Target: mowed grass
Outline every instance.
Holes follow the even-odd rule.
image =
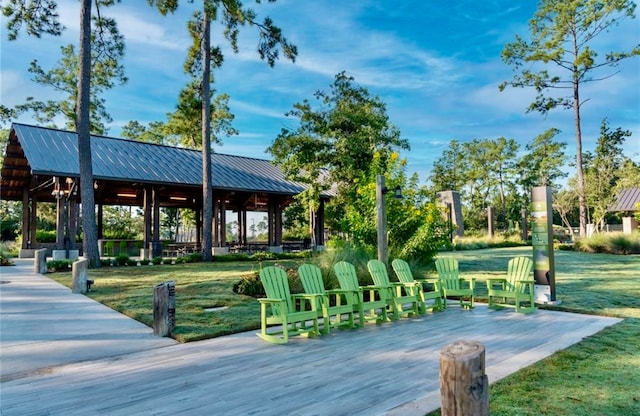
[[[255,262],[219,263],[189,263],[173,265],[114,267],[89,270],[89,278],[94,280],[94,284],[88,296],[122,313],[151,327],[153,326],[153,288],[158,284],[169,281],[175,281],[176,311],[176,326],[171,335],[180,342],[195,341],[260,328],[260,314],[259,303],[254,297],[239,295],[232,291],[235,283],[259,270],[260,265]],[[54,273],[47,276],[71,288],[72,273]],[[280,260],[278,264],[295,267],[294,263]],[[206,310],[223,307],[227,308],[211,312]],[[265,261],[263,265],[275,263]]]
[[[567,349],[558,352],[493,384],[490,391],[490,410],[492,415],[640,415],[640,303],[640,255],[623,256],[562,251],[555,251],[557,299],[563,302],[554,309],[624,318],[623,322],[608,328]],[[247,262],[215,263],[112,268],[90,271],[90,277],[96,281],[95,289],[89,296],[148,325],[152,325],[153,286],[168,280],[176,281],[177,325],[173,335],[182,342],[191,341],[259,328],[259,303],[253,298],[236,294],[232,290],[234,283],[258,270],[261,264]],[[531,256],[531,247],[442,252],[441,256],[453,256],[459,260],[462,274],[477,277],[476,293],[479,300],[486,298],[485,278],[504,274],[509,258],[520,255]],[[70,273],[49,275],[69,287],[71,283]],[[423,275],[436,275],[431,266],[413,272]],[[205,312],[206,308],[223,306],[228,308],[217,312]],[[294,261],[277,261],[283,266],[294,267],[298,264]],[[429,415],[440,415],[438,410]],[[275,262],[262,262],[264,266]]]
[[[556,279],[556,296],[562,303],[553,309],[625,318],[623,322],[607,328],[575,345],[558,352],[491,385],[490,390],[490,415],[579,415],[594,416],[615,415],[625,416],[640,415],[640,331],[640,255],[626,256],[582,253],[567,251],[555,251]],[[477,289],[480,298],[487,295],[482,275],[498,274],[506,268],[507,261],[514,255],[531,255],[531,248],[515,248],[456,252],[442,254],[456,257],[460,262],[460,268],[467,274],[477,276],[480,283]],[[435,411],[428,416],[440,415],[440,411]]]

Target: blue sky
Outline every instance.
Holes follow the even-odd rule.
[[[226,52],[224,65],[215,72],[216,90],[230,95],[230,105],[239,135],[223,139],[224,145],[214,150],[222,153],[269,158],[265,151],[282,127],[296,128],[296,121],[284,115],[294,104],[312,96],[317,89],[328,89],[336,73],[344,71],[386,103],[390,119],[410,142],[411,150],[402,154],[408,161],[408,173],[418,172],[422,182],[426,180],[434,162],[453,138],[461,141],[503,137],[515,139],[522,147],[548,128],[555,127],[563,132],[556,138],[567,143],[567,154],[574,157],[575,145],[572,111],[557,110],[546,116],[524,112],[536,93],[529,89],[509,89],[501,93],[498,84],[511,78],[512,71],[499,58],[505,43],[528,34],[527,22],[536,10],[536,1],[484,1],[426,2],[399,2],[364,0],[352,2],[280,0],[253,7],[262,16],[269,15],[300,52],[296,62],[279,61],[273,69],[259,59],[256,50],[257,35],[252,28],[245,28],[240,37],[240,52],[234,55],[214,27],[213,43],[220,42]],[[184,26],[194,7],[186,2],[176,15],[164,17],[155,12],[143,0],[124,2],[106,10],[105,14],[116,18],[127,43],[125,66],[129,82],[110,91],[105,96],[108,110],[113,119],[108,135],[119,136],[122,126],[132,119],[143,123],[166,120],[166,113],[174,110],[179,91],[189,80],[183,72],[183,63],[190,39]],[[640,163],[640,57],[622,63],[609,79],[583,87],[582,97],[591,99],[583,106],[583,144],[585,152],[594,149],[602,118],[607,117],[611,128],[621,127],[634,133],[626,142],[626,154]],[[33,83],[27,70],[30,60],[37,59],[46,70],[60,57],[59,46],[78,41],[78,2],[74,0],[58,1],[62,23],[68,28],[62,37],[29,38],[23,34],[14,42],[7,42],[4,19],[2,25],[0,96],[2,104],[12,106],[32,95],[40,99],[56,98],[56,93]],[[640,42],[640,20],[626,20],[612,32],[598,39],[595,48],[603,53],[619,49],[629,49]],[[18,121],[31,123],[29,116]]]

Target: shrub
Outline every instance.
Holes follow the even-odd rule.
[[[231,254],[219,255],[213,257],[213,261],[220,262],[246,261],[251,260],[249,256],[250,255],[248,255],[244,253],[229,253]]]
[[[47,270],[52,273],[55,272],[61,272],[68,271],[70,267],[71,269],[72,264],[72,260],[54,260],[47,262]]]
[[[575,248],[578,251],[595,253],[626,254],[640,254],[640,233],[635,232],[631,234],[613,233],[605,233],[595,234],[588,238],[581,238],[576,241]]]
[[[37,241],[43,243],[47,243],[56,242],[56,232],[55,230],[51,231],[40,230],[36,230],[36,237]]]
[[[158,257],[160,256],[156,257],[155,256],[152,260],[152,263],[155,265],[160,265],[163,261],[162,257]]]
[[[130,259],[128,255],[124,254],[119,254],[119,255],[115,257],[115,264],[119,266],[123,266],[127,265]]]
[[[266,296],[264,289],[257,272],[254,272],[254,274],[248,277],[244,277],[233,286],[233,291],[236,293],[257,298]]]
[[[128,255],[128,243],[125,241],[120,241],[119,246],[119,254],[121,255],[126,254],[124,255]]]
[[[0,266],[11,266],[15,264],[7,257],[2,253],[0,253]]]
[[[254,253],[251,257],[255,260],[258,261],[269,260],[273,260],[277,259],[277,257],[275,253],[269,252],[256,252],[258,253]]]

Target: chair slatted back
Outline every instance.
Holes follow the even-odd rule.
[[[320,293],[321,294],[325,292],[325,288],[323,280],[322,273],[321,269],[317,266],[312,264],[302,264],[298,269],[298,274],[303,286],[305,292],[310,294],[315,293]]]
[[[355,266],[348,262],[344,261],[340,261],[333,265],[335,274],[338,280],[341,289],[348,290],[359,291],[359,284],[357,276],[357,272]]]
[[[267,298],[285,300],[287,305],[287,311],[279,311],[278,306],[274,305],[274,310],[275,314],[288,313],[295,311],[293,303],[286,271],[278,267],[272,266],[264,267],[260,272],[260,276]]]
[[[374,282],[374,285],[378,286],[387,287],[391,286],[389,278],[386,267],[384,263],[376,259],[372,259],[367,263],[367,267],[372,278]]]
[[[399,259],[395,259],[392,263],[392,267],[394,271],[400,282],[405,283],[414,283],[415,281],[411,270],[409,264],[405,260]]]
[[[441,286],[445,289],[454,290],[460,289],[459,270],[458,260],[450,257],[439,257],[435,262],[435,264]]]
[[[524,292],[527,286],[518,282],[518,281],[525,280],[530,280],[533,267],[533,261],[528,257],[521,256],[523,257],[515,257],[508,262],[508,268],[507,275],[506,290],[517,292]]]

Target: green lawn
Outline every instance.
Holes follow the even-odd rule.
[[[492,385],[490,393],[490,411],[495,415],[640,415],[640,292],[640,255],[624,256],[555,251],[557,299],[563,302],[555,309],[625,318],[623,322],[608,328],[565,350],[559,352]],[[235,294],[231,289],[235,283],[260,267],[256,262],[215,263],[108,268],[90,271],[90,278],[95,280],[95,289],[89,296],[151,326],[152,314],[153,286],[170,279],[176,282],[176,310],[177,325],[173,334],[180,341],[191,341],[259,328],[259,304],[254,298]],[[478,279],[477,292],[479,301],[486,296],[485,277],[503,273],[510,257],[531,254],[531,247],[450,252],[441,254],[459,259],[461,272]],[[58,273],[49,275],[69,287],[71,282],[70,273]],[[223,306],[228,309],[206,313],[205,309]],[[296,266],[295,261],[280,261],[279,265]],[[433,270],[427,267],[422,274],[434,274]]]

